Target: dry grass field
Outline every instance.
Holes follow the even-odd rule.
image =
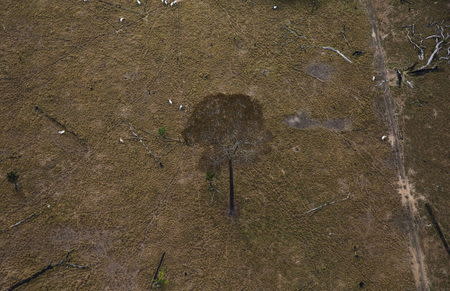
[[[449,171],[449,86],[448,60],[435,58],[440,71],[407,78],[414,85],[386,86],[396,107],[386,108],[382,70],[404,69],[419,61],[422,66],[434,49],[434,39],[426,40],[425,59],[420,61],[404,27],[415,23],[416,34],[433,35],[437,23],[448,31],[448,1],[402,0],[241,0],[221,1],[183,0],[170,7],[157,0],[49,0],[21,1],[3,0],[0,15],[0,290],[5,290],[51,264],[58,264],[70,250],[69,263],[88,267],[84,268],[62,264],[22,285],[16,290],[150,290],[152,277],[162,253],[166,252],[163,268],[167,290],[401,290],[444,290],[450,288],[448,255],[423,205],[429,202],[445,236],[450,228]],[[246,94],[261,105],[266,127],[271,132],[270,151],[254,162],[235,166],[235,181],[238,217],[227,217],[228,175],[226,168],[217,173],[213,182],[218,191],[211,191],[199,163],[204,148],[162,138],[157,131],[164,127],[169,138],[180,139],[195,105],[211,94]],[[385,68],[376,67],[373,14],[385,55]],[[399,164],[403,165],[409,180],[407,196],[398,188]],[[392,137],[387,111],[398,119],[399,134]],[[6,177],[11,171],[18,175],[18,192]],[[335,48],[351,60],[351,64],[335,52],[322,47]],[[415,232],[420,238],[419,245],[410,242]],[[411,198],[414,213],[403,200]],[[397,142],[402,153],[399,161],[396,149]],[[448,41],[439,56],[445,57]],[[306,212],[325,204],[319,211]],[[422,260],[412,256],[423,253]]]

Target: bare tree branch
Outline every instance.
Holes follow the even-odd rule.
[[[331,47],[321,47],[322,49],[329,50],[336,52],[338,54],[347,61],[347,62],[352,63],[352,61],[342,53],[338,50]]]
[[[346,197],[342,199],[329,202],[326,203],[314,208],[309,210],[302,215],[304,215],[317,212],[318,211],[324,208],[324,207],[332,205],[337,203],[342,202],[349,199],[350,198],[350,194],[348,194],[347,197]]]
[[[418,56],[419,60],[423,60],[424,58],[424,48],[425,48],[424,46],[420,46],[413,41],[409,33],[409,28],[407,31],[407,37],[410,43],[414,45],[417,49],[419,53]]]
[[[30,220],[31,220],[39,215],[38,213],[34,213],[24,219],[21,220],[17,222],[9,227],[10,229],[18,226]]]
[[[160,157],[157,156],[144,141],[144,138],[143,138],[138,134],[130,122],[129,125],[129,129],[132,136],[134,138],[141,143],[141,144],[147,151],[147,152],[155,161],[161,167],[163,167]]]
[[[420,67],[419,70],[428,67],[432,62],[436,55],[439,51],[441,48],[441,44],[445,41],[443,40],[437,43],[433,52],[430,56],[427,62],[424,66]]]

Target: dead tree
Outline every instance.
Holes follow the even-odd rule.
[[[248,96],[239,94],[227,95],[221,94],[207,96],[195,106],[192,114],[189,119],[186,127],[183,132],[183,136],[187,144],[198,144],[205,148],[199,163],[200,169],[209,172],[218,172],[222,166],[228,165],[230,186],[229,205],[229,216],[236,216],[235,194],[233,170],[235,166],[253,161],[262,154],[268,152],[270,149],[268,142],[271,138],[271,133],[265,128],[262,109],[259,103]]]

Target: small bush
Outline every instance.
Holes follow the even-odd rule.
[[[15,184],[18,182],[19,176],[15,171],[12,171],[7,173],[7,178],[8,182]]]
[[[210,172],[206,172],[206,177],[205,177],[207,181],[211,182],[215,177],[215,173]]]
[[[162,127],[158,129],[158,134],[163,137],[166,135],[166,128],[164,127]]]
[[[156,288],[161,288],[167,285],[168,283],[168,281],[165,277],[165,273],[163,270],[159,271],[156,280],[154,280],[153,285]]]
[[[7,173],[7,178],[8,182],[12,183],[13,184],[16,191],[18,192],[19,190],[18,179],[19,181],[19,175],[14,171],[12,171]]]

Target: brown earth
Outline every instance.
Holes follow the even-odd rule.
[[[185,0],[170,8],[159,1],[85,1],[4,1],[0,14],[0,82],[1,101],[0,200],[0,289],[5,289],[52,263],[59,261],[72,249],[71,263],[89,266],[88,270],[58,266],[20,288],[24,290],[141,290],[150,288],[152,275],[162,253],[166,252],[164,270],[169,290],[348,290],[364,287],[369,290],[414,290],[416,286],[411,266],[410,241],[410,214],[403,209],[398,191],[397,165],[390,144],[380,138],[389,132],[379,101],[381,94],[371,76],[376,75],[370,23],[365,4],[359,1],[207,1]],[[165,127],[170,138],[179,138],[194,105],[210,94],[248,94],[262,105],[267,128],[273,133],[272,150],[255,164],[238,167],[235,172],[239,219],[227,218],[227,172],[220,173],[215,182],[219,192],[209,192],[205,174],[196,168],[203,149],[160,138],[158,128]],[[447,113],[448,72],[443,72],[417,77],[414,90],[404,87],[391,89],[399,110],[398,126],[403,136],[405,174],[414,187],[413,195],[430,202],[445,234],[449,227],[448,208],[448,149]],[[387,68],[406,67],[418,58],[400,27],[405,23],[445,19],[446,1],[431,5],[418,1],[402,4],[397,1],[387,1],[378,16]],[[436,291],[448,288],[448,258],[419,201],[415,217],[430,288]],[[286,117],[300,111],[310,113],[313,120],[351,120],[351,131],[336,131],[320,127],[306,129],[290,128],[283,122]],[[334,68],[326,83],[305,73],[314,62]],[[10,170],[19,173],[19,193],[5,177]],[[345,198],[350,193],[350,198],[307,215],[303,213],[322,204]],[[352,63],[319,46],[332,46],[351,58]],[[141,143],[132,136],[130,125],[141,138]],[[360,56],[351,56],[356,50],[366,52]],[[186,110],[177,110],[182,103]]]

